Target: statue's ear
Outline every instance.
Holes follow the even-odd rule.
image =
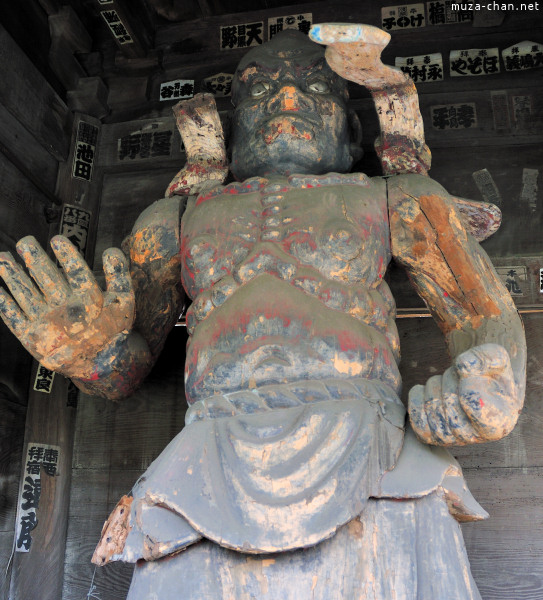
[[[349,109],[348,117],[351,134],[351,140],[349,150],[353,160],[353,164],[360,160],[363,154],[363,150],[361,145],[362,141],[362,126],[358,116],[354,109]]]

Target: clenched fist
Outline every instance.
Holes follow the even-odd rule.
[[[462,353],[456,358],[453,366],[446,370],[444,374],[431,377],[425,386],[417,385],[410,390],[408,408],[412,426],[418,437],[425,443],[444,446],[453,445],[460,445],[497,440],[508,434],[516,424],[522,404],[522,399],[518,399],[509,355],[502,346],[490,342],[470,349]]]

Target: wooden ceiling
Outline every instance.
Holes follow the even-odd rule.
[[[220,27],[267,20],[277,16],[311,13],[313,22],[337,21],[367,23],[381,27],[381,8],[395,4],[392,0],[315,0],[301,3],[290,0],[18,0],[0,11],[0,24],[23,50],[68,107],[113,122],[162,114],[167,107],[158,101],[158,91],[161,83],[177,79],[195,80],[194,92],[202,91],[202,79],[220,73],[232,73],[245,50],[237,49],[222,51],[220,47]],[[479,11],[473,21],[392,32],[392,41],[383,54],[383,61],[393,65],[396,56],[411,56],[439,52],[446,56],[450,50],[469,48],[507,47],[524,39],[543,43],[543,12]],[[433,92],[459,91],[486,87],[490,78],[448,78],[442,81],[417,85],[422,95],[426,87]],[[526,79],[542,81],[543,68],[524,74],[515,74],[521,86]],[[120,43],[112,28],[126,27],[131,43]],[[118,20],[109,27],[103,12],[114,14]],[[82,108],[80,100],[84,97],[91,98]]]
[[[162,57],[169,52],[193,55],[189,60],[183,59],[184,65],[201,62],[198,53],[211,49],[208,28],[212,24],[216,29],[219,23],[235,22],[239,14],[242,22],[255,15],[272,14],[290,14],[326,4],[326,0],[315,0],[309,4],[293,5],[292,0],[18,0],[0,10],[0,24],[22,49],[62,99],[81,77],[100,77],[108,79],[116,76],[162,68]],[[115,10],[132,36],[132,44],[118,44],[100,13]],[[67,54],[75,56],[75,63],[68,58]],[[217,44],[213,44],[213,51],[218,50]],[[213,39],[218,38],[218,30]]]
[[[146,4],[148,9],[154,12],[158,21],[160,18],[164,22],[182,22],[202,18],[240,13],[258,10],[265,10],[278,8],[286,6],[292,6],[292,0],[136,0],[140,3]],[[317,2],[323,2],[327,0],[317,0]]]

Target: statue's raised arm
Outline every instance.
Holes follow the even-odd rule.
[[[89,267],[73,244],[65,237],[55,236],[50,243],[62,269],[58,268],[33,237],[29,236],[19,241],[17,248],[32,278],[32,280],[10,253],[0,253],[0,273],[12,295],[0,289],[0,316],[34,358],[51,370],[71,378],[81,390],[93,395],[116,399],[131,395],[147,375],[161,350],[166,336],[178,318],[182,299],[179,258],[179,197],[158,201],[141,214],[126,242],[129,259],[117,248],[108,249],[102,257],[107,290],[102,291]]]

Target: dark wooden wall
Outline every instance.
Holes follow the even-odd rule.
[[[71,178],[75,131],[81,117],[69,97],[81,81],[87,80],[86,73],[74,56],[75,51],[90,51],[91,38],[72,7],[53,0],[22,0],[8,9],[4,7],[0,17],[0,68],[4,77],[0,92],[0,180],[2,184],[2,200],[0,204],[0,249],[16,255],[15,244],[22,236],[33,235],[46,248],[51,237],[59,232],[60,215],[64,204],[77,204],[95,214],[93,202],[97,197],[87,183]],[[2,324],[0,331],[0,533],[0,598],[59,598],[61,594],[70,487],[75,407],[68,393],[68,380],[56,375],[50,393],[32,390],[38,366]],[[23,460],[28,442],[33,444],[54,445],[61,449],[56,476],[41,475],[41,495],[37,512],[38,525],[32,533],[32,546],[29,553],[14,552],[18,493],[28,473]],[[84,118],[94,124],[101,124],[90,113]],[[95,96],[89,95],[90,101],[99,112]],[[78,107],[90,106],[88,101]]]
[[[99,276],[103,249],[121,243],[140,211],[160,197],[184,160],[171,109],[173,102],[158,101],[159,83],[174,79],[195,79],[198,92],[204,78],[220,72],[232,73],[244,50],[219,51],[219,26],[253,22],[274,16],[312,12],[314,22],[344,21],[380,24],[380,8],[393,2],[326,1],[219,16],[212,16],[171,24],[160,18],[141,26],[136,49],[120,49],[96,17],[90,2],[65,3],[90,7],[87,20],[80,11],[82,31],[92,31],[92,44],[82,38],[76,44],[66,32],[75,21],[52,1],[41,1],[41,13],[28,1],[22,2],[39,32],[46,22],[50,32],[42,35],[44,48],[53,47],[53,58],[39,61],[39,53],[0,30],[0,62],[12,85],[0,88],[0,174],[5,190],[0,215],[0,250],[12,249],[17,238],[32,233],[42,242],[59,227],[46,222],[42,209],[54,207],[55,194],[63,202],[81,202],[93,213],[90,243],[96,242],[94,268]],[[516,11],[504,14],[503,23],[490,27],[475,27],[467,23],[395,32],[383,59],[393,65],[395,57],[442,52],[445,68],[445,81],[418,84],[421,109],[434,159],[431,175],[455,195],[483,200],[471,173],[487,168],[501,193],[504,227],[484,245],[497,265],[526,266],[528,277],[516,302],[524,310],[539,310],[543,297],[539,292],[539,268],[543,266],[543,242],[540,238],[543,197],[541,176],[534,210],[520,200],[523,168],[543,169],[543,69],[466,78],[451,78],[448,73],[448,54],[451,49],[506,47],[526,39],[543,44],[543,15]],[[73,434],[71,481],[64,493],[69,510],[64,564],[51,564],[62,577],[55,593],[45,590],[38,600],[82,600],[95,585],[94,597],[103,600],[125,599],[131,575],[131,566],[115,565],[96,570],[89,561],[104,521],[121,495],[127,493],[139,476],[183,425],[185,406],[183,391],[184,328],[175,328],[159,362],[141,390],[132,399],[116,404],[81,395],[74,420],[65,420],[68,446]],[[484,600],[543,600],[543,456],[541,391],[543,387],[543,313],[531,312],[524,315],[529,348],[527,405],[515,431],[501,442],[455,450],[474,495],[491,515],[487,522],[463,526],[473,572]],[[0,336],[0,568],[4,569],[11,553],[24,430],[30,362],[2,328]],[[431,318],[400,318],[405,390],[449,366],[442,340]],[[101,128],[92,184],[83,190],[69,179],[74,123],[83,113]],[[467,129],[438,131],[431,125],[430,106],[471,102],[476,105],[479,126]],[[378,175],[373,145],[378,123],[367,92],[353,86],[351,104],[363,120],[365,157],[357,168]],[[118,141],[136,132],[172,131],[171,142],[167,155],[120,157]],[[495,129],[491,94],[504,91],[510,106],[514,95],[532,96],[532,115],[503,129]],[[392,273],[400,309],[418,309],[422,303],[408,291],[401,273]],[[217,101],[225,125],[231,112],[229,97]],[[8,598],[9,577],[0,581],[0,599]],[[52,15],[65,24],[64,29],[51,27]],[[17,590],[13,600],[35,600]],[[128,10],[126,20],[137,28],[138,20]],[[34,576],[22,566],[16,579]],[[47,418],[53,419],[55,403],[51,401]]]
[[[47,241],[50,227],[45,211],[54,207],[56,181],[59,161],[67,156],[68,144],[63,127],[67,112],[66,105],[4,28],[0,25],[0,69],[4,81],[0,89],[0,179],[2,190],[0,205],[0,250],[14,253],[16,240],[25,235],[34,235],[42,244]],[[16,509],[19,483],[31,365],[31,358],[3,326],[0,332],[0,571],[0,598],[7,598],[10,581],[8,566],[13,546]]]

